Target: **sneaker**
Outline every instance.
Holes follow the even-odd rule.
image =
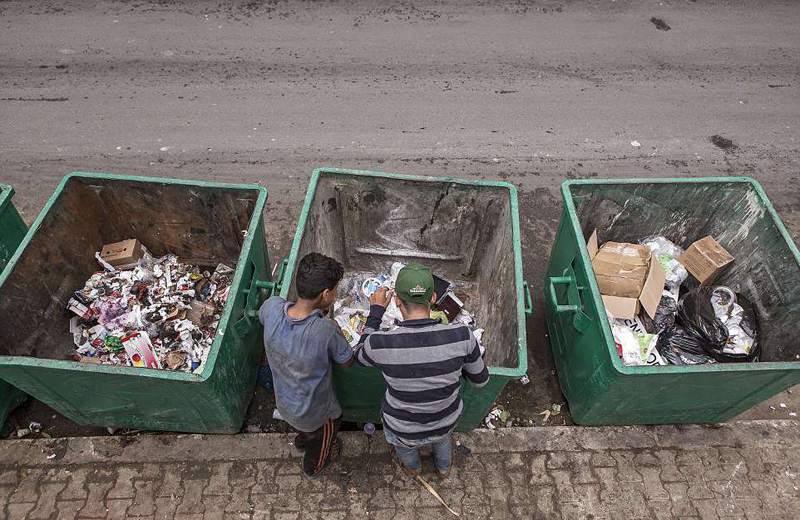
[[[329,455],[329,459],[328,464],[333,463],[341,457],[343,449],[343,443],[340,438],[336,437],[332,442],[331,448],[331,452]]]
[[[327,460],[323,466],[317,473],[311,474],[306,474],[307,477],[311,479],[315,479],[319,477],[325,470],[329,466],[334,462],[340,458],[342,453],[342,444],[341,440],[337,436],[332,442],[331,447],[331,451],[329,455]]]

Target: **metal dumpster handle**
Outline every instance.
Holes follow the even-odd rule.
[[[579,332],[584,332],[592,321],[583,311],[580,292],[583,288],[578,286],[576,277],[571,265],[564,270],[563,276],[549,277],[549,298],[557,314],[573,314],[572,325]],[[565,305],[559,304],[555,288],[556,284],[562,284],[567,285],[567,297],[568,303]]]
[[[245,296],[245,300],[242,318],[235,325],[236,332],[241,336],[249,334],[253,328],[254,321],[258,319],[259,308],[262,302],[261,291],[266,290],[268,298],[277,293],[280,292],[288,263],[288,259],[283,259],[280,265],[280,269],[278,274],[273,280],[261,280],[261,272],[255,264],[252,265],[253,271],[249,288],[242,291]]]
[[[532,300],[529,286],[527,281],[523,281],[524,299],[525,303],[524,304],[524,311],[528,316],[532,315]]]
[[[275,286],[274,292],[280,292],[283,287],[284,278],[288,267],[289,259],[285,257],[280,263],[280,269],[276,277],[274,278]],[[273,273],[274,275],[274,268]]]
[[[559,276],[555,277],[549,277],[549,291],[550,299],[557,313],[567,313],[576,312],[578,309],[577,305],[563,305],[559,304],[555,289],[555,284],[564,284],[571,286],[575,284],[575,279],[571,276]]]

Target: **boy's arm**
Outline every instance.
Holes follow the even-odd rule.
[[[358,363],[363,366],[374,366],[375,364],[370,356],[371,350],[370,339],[370,335],[375,332],[380,328],[381,321],[386,308],[379,305],[371,305],[369,314],[360,339],[355,350],[355,358]]]
[[[479,387],[483,387],[488,383],[489,377],[488,369],[485,365],[480,353],[480,349],[476,338],[470,333],[470,340],[469,347],[470,351],[465,358],[465,362],[462,373],[465,378],[472,386]]]
[[[370,356],[371,350],[370,339],[370,335],[379,329],[384,314],[387,306],[391,298],[391,293],[383,288],[379,288],[374,294],[370,296],[370,311],[360,339],[356,349],[356,361],[363,366],[376,366]]]
[[[333,322],[329,322],[332,329],[329,333],[329,337],[328,344],[330,357],[338,364],[344,368],[348,368],[352,366],[356,360],[352,349],[342,334],[340,328]],[[325,320],[327,323],[331,320]]]

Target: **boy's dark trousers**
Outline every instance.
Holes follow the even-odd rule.
[[[318,429],[312,432],[299,432],[297,437],[295,443],[298,448],[305,449],[305,453],[303,463],[304,472],[308,475],[313,476],[321,472],[327,465],[332,456],[337,456],[334,451],[335,443],[341,422],[341,416],[336,419],[328,419],[324,425]]]

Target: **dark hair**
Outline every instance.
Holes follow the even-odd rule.
[[[309,253],[300,260],[297,271],[296,280],[296,287],[298,296],[303,299],[316,299],[325,289],[333,290],[342,278],[344,274],[344,269],[340,262],[332,258],[319,253]]]

